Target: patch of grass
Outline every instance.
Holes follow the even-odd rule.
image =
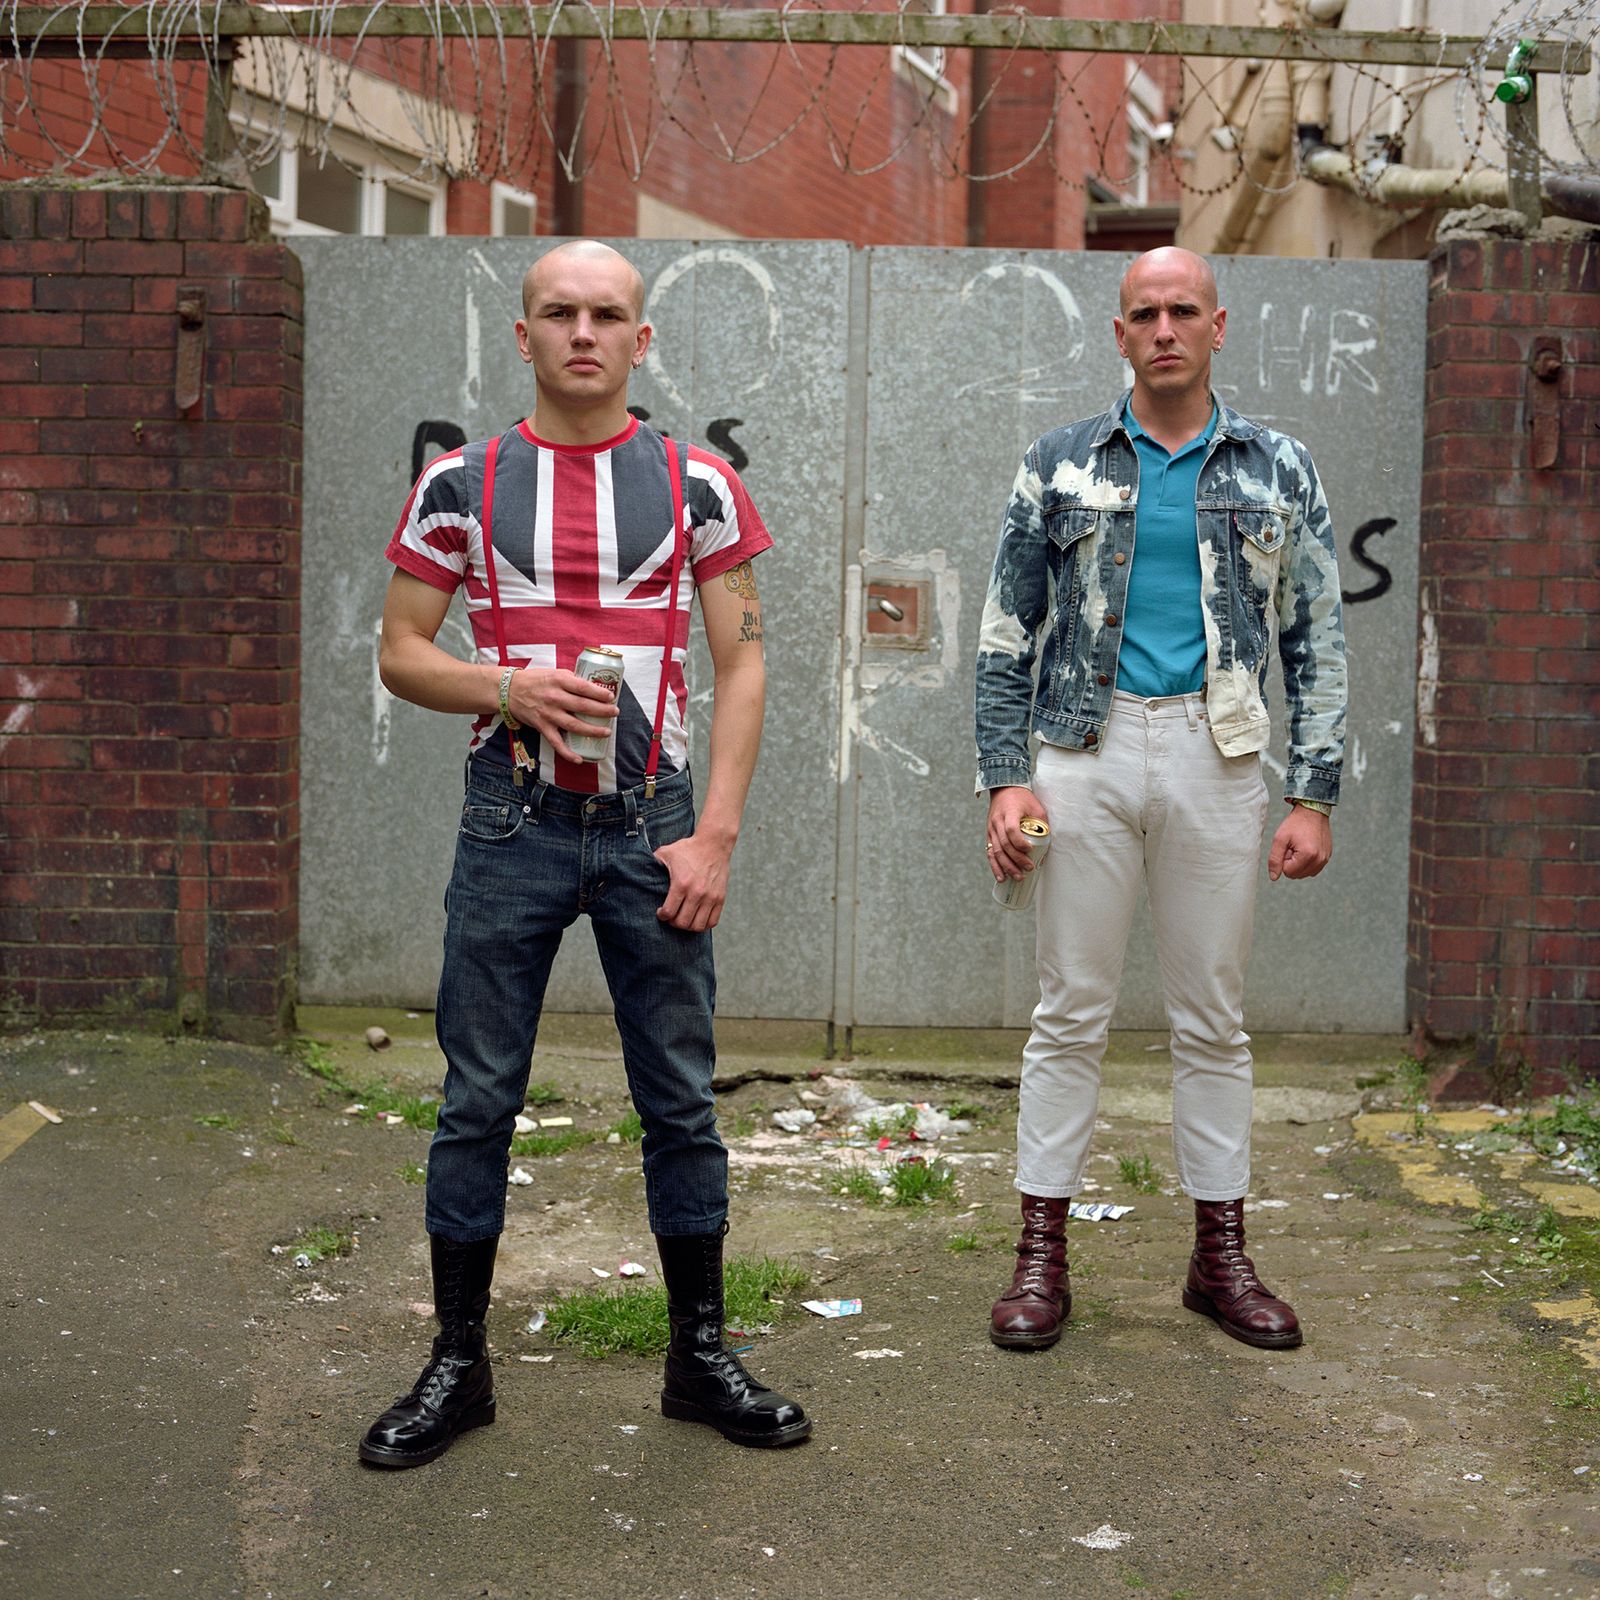
[[[618,1354],[654,1356],[665,1352],[669,1335],[665,1287],[659,1285],[626,1284],[585,1289],[559,1296],[547,1307],[546,1334],[585,1356],[596,1359]],[[792,1263],[766,1257],[729,1259],[724,1268],[726,1322],[740,1328],[771,1320],[773,1313],[805,1288],[810,1278],[805,1270]]]
[[[274,1122],[268,1125],[268,1136],[279,1144],[292,1147],[298,1145],[298,1139],[291,1129],[281,1123]]]
[[[838,1186],[838,1192],[850,1198],[865,1201],[878,1201],[882,1196],[882,1187],[864,1167],[853,1166],[841,1176]]]
[[[231,1114],[210,1114],[197,1116],[193,1120],[197,1125],[218,1130],[238,1131],[241,1126],[240,1118]]]
[[[946,1115],[955,1120],[967,1120],[977,1125],[982,1124],[987,1118],[986,1108],[974,1102],[965,1100],[955,1100],[945,1107]]]
[[[1152,1194],[1160,1192],[1162,1185],[1161,1177],[1154,1167],[1148,1154],[1142,1153],[1136,1157],[1119,1156],[1117,1160],[1119,1175],[1122,1182],[1140,1192]]]
[[[360,1103],[363,1109],[355,1115],[366,1121],[372,1121],[379,1112],[398,1114],[408,1125],[423,1131],[433,1131],[437,1126],[439,1107],[437,1097],[410,1094],[399,1090],[380,1077],[358,1083],[344,1074],[329,1049],[314,1040],[300,1040],[297,1051],[303,1069],[340,1094]]]
[[[862,1125],[862,1131],[867,1137],[876,1139],[899,1132],[907,1132],[915,1126],[917,1115],[916,1107],[907,1105],[892,1116],[882,1116],[875,1113],[866,1118]]]
[[[313,1264],[327,1259],[345,1256],[355,1248],[358,1235],[353,1227],[335,1228],[318,1224],[284,1246],[284,1252],[291,1256],[306,1255]]]
[[[640,1143],[644,1135],[641,1119],[635,1110],[630,1109],[607,1129],[607,1133],[616,1133],[624,1143],[635,1144]]]
[[[405,1183],[413,1185],[420,1185],[425,1182],[426,1174],[426,1168],[424,1164],[409,1160],[397,1169],[397,1174]]]
[[[526,1157],[532,1158],[557,1155],[593,1142],[598,1136],[590,1130],[569,1128],[547,1131],[541,1130],[513,1137],[509,1153],[515,1158]]]
[[[1600,1386],[1583,1379],[1573,1379],[1562,1394],[1555,1399],[1555,1404],[1564,1409],[1600,1412]]]
[[[956,1171],[949,1164],[936,1157],[930,1160],[891,1161],[875,1174],[857,1165],[839,1178],[838,1192],[862,1201],[875,1201],[899,1207],[929,1204],[950,1198],[956,1188]]]
[[[543,1081],[529,1083],[524,1099],[527,1105],[539,1107],[563,1103],[564,1097],[551,1083]]]
[[[1355,1087],[1362,1090],[1386,1086],[1394,1079],[1392,1071],[1385,1070],[1368,1075],[1358,1076],[1355,1080]]]
[[[983,1242],[978,1232],[968,1231],[951,1234],[946,1241],[946,1248],[953,1253],[966,1253],[983,1249]]]
[[[896,1163],[889,1168],[890,1182],[885,1197],[887,1203],[897,1206],[928,1204],[949,1198],[955,1189],[956,1177],[955,1168],[937,1158],[928,1161]]]
[[[1579,1096],[1558,1098],[1548,1110],[1537,1114],[1530,1112],[1511,1125],[1510,1131],[1529,1140],[1540,1154],[1548,1159],[1574,1159],[1592,1170],[1600,1167],[1600,1091],[1592,1091]]]

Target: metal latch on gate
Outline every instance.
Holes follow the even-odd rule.
[[[1561,431],[1559,377],[1563,365],[1560,339],[1554,336],[1541,336],[1535,340],[1529,357],[1525,399],[1527,424],[1531,433],[1530,466],[1534,470],[1553,468],[1558,457]]]
[[[200,400],[203,380],[205,345],[206,299],[205,290],[195,286],[185,286],[179,290],[177,298],[178,329],[175,374],[175,407],[180,414],[192,409]]]

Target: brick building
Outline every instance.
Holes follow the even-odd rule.
[[[507,43],[509,98],[502,106],[495,54],[451,43],[439,64],[417,40],[364,45],[348,79],[336,84],[325,58],[288,44],[242,43],[235,62],[229,112],[235,135],[248,147],[268,132],[286,148],[253,169],[253,184],[268,201],[274,232],[838,238],[854,243],[1134,248],[1172,240],[1180,188],[1168,149],[1179,74],[1174,60],[1022,53],[740,45],[616,44],[563,40],[540,48],[547,99],[517,89],[541,69],[527,41]],[[153,171],[178,178],[197,175],[207,108],[202,64],[184,61],[158,72],[135,57],[107,62],[100,71],[101,130],[85,142],[92,100],[76,55],[32,66],[30,104],[10,107],[0,180],[42,171],[92,174],[160,150]],[[1177,19],[1180,0],[1033,3],[1038,14]],[[505,146],[493,178],[445,178],[427,166],[430,146],[463,167],[475,147],[481,162]],[[1001,9],[985,0],[948,0],[950,12]],[[182,137],[170,137],[163,100],[179,108]],[[566,174],[554,150],[580,151],[577,175]],[[992,183],[970,181],[965,172],[1003,172],[1020,169]],[[327,158],[305,151],[327,124]],[[655,90],[671,84],[669,119]],[[743,159],[781,136],[769,154]]]

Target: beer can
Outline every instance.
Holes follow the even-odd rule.
[[[1038,873],[1050,846],[1050,828],[1043,818],[1025,816],[1020,819],[1019,828],[1026,837],[1033,870],[1016,879],[1007,877],[995,881],[993,891],[994,900],[1005,909],[1020,911],[1026,909],[1031,903],[1035,890]]]
[[[592,646],[584,649],[577,659],[574,670],[578,676],[609,689],[614,700],[619,699],[624,672],[624,661],[620,652],[606,647]],[[572,752],[583,760],[597,762],[604,759],[611,750],[612,736],[610,732],[598,737],[570,732],[564,738]]]

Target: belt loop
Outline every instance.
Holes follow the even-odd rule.
[[[637,837],[639,830],[639,817],[637,797],[635,790],[630,788],[622,791],[626,818],[626,836],[632,838]]]
[[[1192,693],[1184,696],[1184,704],[1187,715],[1189,728],[1193,731],[1198,729],[1200,725],[1201,698],[1197,695]]]
[[[531,823],[537,826],[542,819],[542,803],[549,785],[542,780],[535,778],[532,785],[532,791],[527,800],[527,813]]]

